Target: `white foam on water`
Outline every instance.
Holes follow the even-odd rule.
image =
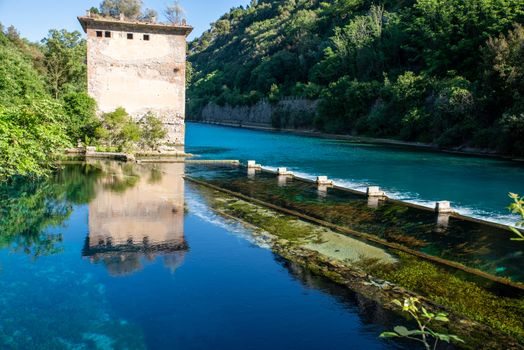
[[[481,209],[458,205],[452,202],[451,204],[454,211],[462,215],[496,223],[513,226],[517,220],[516,216],[509,214],[503,214],[486,211]],[[395,199],[422,206],[427,207],[431,209],[435,208],[436,201],[426,200],[420,198],[419,194],[411,192],[402,192],[394,189],[382,188],[386,193],[389,198]],[[333,178],[334,184],[338,186],[358,191],[365,192],[368,186],[377,185],[365,180],[352,180],[336,178]],[[294,172],[295,176],[311,180],[316,180],[316,176],[290,168],[289,170]],[[269,169],[277,169],[272,167],[265,167]]]

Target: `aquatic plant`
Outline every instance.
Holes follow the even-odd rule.
[[[518,227],[524,227],[524,196],[520,196],[514,193],[509,193],[509,196],[514,202],[510,204],[509,209],[512,213],[520,215],[522,221],[517,222],[516,225]],[[520,241],[524,241],[524,237],[523,233],[514,227],[510,227],[510,230],[518,236],[511,240]]]
[[[410,330],[403,326],[396,326],[393,331],[388,331],[381,333],[380,337],[385,338],[391,338],[398,337],[410,339],[416,341],[421,342],[427,350],[436,349],[439,340],[449,343],[452,341],[461,343],[465,342],[456,335],[440,333],[433,331],[429,326],[436,321],[445,323],[449,322],[448,315],[442,312],[436,313],[429,312],[424,306],[419,306],[419,299],[414,297],[405,298],[403,304],[398,300],[391,301],[396,305],[402,308],[402,310],[410,315],[416,322],[418,326],[418,329]],[[433,340],[433,345],[431,345],[431,340]]]

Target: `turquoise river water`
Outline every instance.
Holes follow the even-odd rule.
[[[192,123],[188,123],[186,131],[186,151],[208,159],[238,159],[242,161],[252,159],[263,165],[271,167],[287,167],[298,175],[310,178],[320,175],[327,175],[341,185],[355,189],[363,189],[369,185],[377,185],[383,188],[391,197],[433,207],[435,202],[441,200],[450,200],[453,206],[459,213],[506,224],[514,223],[517,219],[506,210],[509,203],[508,192],[524,194],[524,163],[477,157],[456,155],[391,146],[352,143],[348,141],[299,136],[286,133],[270,132]]]
[[[18,181],[0,188],[0,349],[349,349],[391,349],[404,347],[378,338],[380,332],[403,322],[366,297],[351,292],[283,260],[255,241],[249,229],[215,215],[208,206],[198,187],[184,183],[185,164],[131,165],[115,163],[99,163],[88,165],[70,165],[48,180]]]

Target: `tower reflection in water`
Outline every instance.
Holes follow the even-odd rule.
[[[165,266],[174,272],[182,263],[188,247],[184,237],[184,164],[138,165],[109,163],[97,163],[96,166],[102,166],[107,174],[96,186],[96,196],[89,206],[89,229],[82,255],[89,258],[91,262],[104,264],[111,276],[125,276],[141,270],[146,262],[161,257]]]

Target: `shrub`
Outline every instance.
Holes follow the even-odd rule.
[[[67,123],[68,127],[67,132],[73,141],[86,139],[86,138],[94,138],[96,129],[100,126],[100,121],[96,115],[96,102],[85,92],[73,92],[66,94],[63,98],[64,109],[67,117]]]
[[[140,145],[142,149],[149,149],[153,150],[159,148],[161,141],[167,136],[167,132],[161,120],[159,119],[153,114],[149,111],[142,119],[140,125],[141,132],[141,136]]]
[[[136,143],[140,140],[141,134],[139,126],[133,121],[131,117],[124,108],[120,107],[114,111],[109,113],[103,113],[101,121],[101,125],[96,129],[95,134],[99,142],[104,144],[109,147],[115,147],[120,151],[132,151]]]

